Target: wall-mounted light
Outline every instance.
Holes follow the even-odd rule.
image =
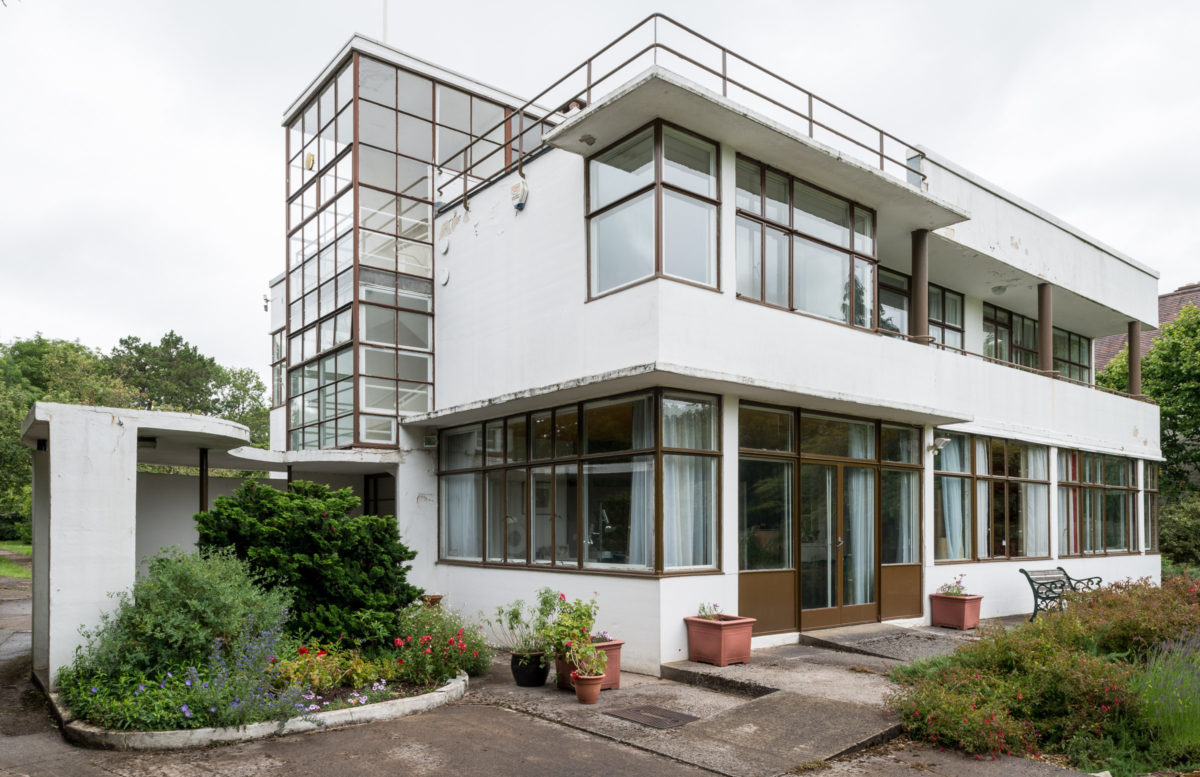
[[[930,451],[936,453],[941,451],[945,446],[951,442],[951,438],[947,437],[936,437],[933,441],[929,448]]]

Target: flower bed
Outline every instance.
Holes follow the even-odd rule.
[[[910,734],[935,744],[957,747],[980,756],[991,754],[1063,755],[1084,772],[1108,769],[1117,777],[1165,769],[1189,770],[1200,764],[1200,672],[1200,580],[1179,576],[1156,586],[1146,581],[1116,583],[1095,592],[1066,595],[1067,608],[1012,629],[989,632],[979,641],[947,657],[926,660],[892,671],[900,687],[887,701]]]

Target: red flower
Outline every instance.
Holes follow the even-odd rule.
[[[455,638],[451,637],[448,642],[449,645],[454,645],[456,641]]]
[[[431,648],[426,648],[424,651],[425,654],[430,654],[433,652]]]
[[[572,646],[572,641],[569,640],[565,643],[568,648]]]
[[[472,657],[474,658],[478,656],[478,652],[476,649],[474,652],[473,650]]]
[[[404,642],[404,638],[395,638],[394,641],[394,646],[398,647],[402,646]]]
[[[401,659],[397,658],[395,662],[399,665],[403,665],[405,662]]]
[[[566,597],[564,593],[560,593],[560,600],[566,600]]]
[[[319,650],[316,655],[319,657],[322,656],[327,655],[327,652],[323,650]]]
[[[574,670],[572,670],[571,675],[572,679],[577,679],[579,676],[578,671]]]
[[[298,654],[304,655],[309,653],[308,649],[301,646],[298,650]]]
[[[274,656],[270,658],[270,663],[274,663],[278,660]]]

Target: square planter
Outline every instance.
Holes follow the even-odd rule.
[[[963,630],[977,628],[979,621],[982,595],[951,595],[932,593],[930,597],[932,625]]]
[[[735,663],[746,663],[750,659],[752,628],[757,619],[730,615],[719,615],[716,620],[691,616],[684,618],[688,634],[689,660],[723,666]]]
[[[595,647],[604,651],[607,656],[607,666],[603,681],[600,686],[602,690],[619,689],[620,685],[621,647],[626,643],[622,640],[612,640],[603,642],[593,642]],[[556,658],[555,663],[557,687],[562,690],[573,690],[574,686],[570,674],[575,668],[572,664],[561,658]]]

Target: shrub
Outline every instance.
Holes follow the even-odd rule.
[[[285,590],[265,590],[254,581],[249,566],[225,550],[186,555],[179,548],[166,548],[149,560],[146,575],[135,582],[131,593],[117,593],[115,610],[102,616],[100,627],[83,635],[87,638],[86,662],[109,676],[155,672],[162,667],[201,663],[208,657],[215,639],[235,647],[241,636],[258,637],[257,631],[246,632],[246,622],[261,624],[261,629],[271,628],[290,603]]]
[[[384,638],[398,629],[396,612],[422,593],[406,581],[407,564],[416,554],[400,542],[396,520],[391,517],[349,515],[360,502],[350,489],[331,491],[327,486],[300,481],[291,483],[291,491],[280,491],[248,481],[231,497],[218,497],[212,510],[196,515],[200,546],[208,548],[231,547],[238,557],[247,559],[256,571],[273,577],[294,591],[294,615],[288,627],[295,633],[307,633],[319,641],[334,642],[344,637],[353,641],[381,644]]]
[[[437,684],[453,678],[460,669],[473,676],[484,674],[491,666],[491,651],[481,630],[476,626],[466,622],[455,612],[437,607],[427,607],[420,604],[411,604],[399,613],[399,631],[393,642],[393,650],[390,655],[403,669],[401,676],[405,681],[415,685]]]
[[[594,597],[586,602],[580,599],[567,601],[565,594],[547,589],[542,589],[538,592],[539,600],[543,602],[547,596],[552,601],[557,599],[557,610],[547,624],[545,632],[545,643],[548,651],[557,657],[564,657],[568,651],[567,643],[577,640],[587,640],[592,634],[598,610],[598,606]]]
[[[78,716],[107,728],[153,730],[242,725],[263,720],[282,720],[303,713],[303,688],[293,683],[274,684],[268,670],[279,642],[286,614],[283,610],[265,623],[248,613],[233,640],[213,639],[206,660],[197,664],[178,661],[166,662],[149,671],[138,671],[126,666],[106,669],[112,662],[94,660],[95,642],[77,655],[75,662],[60,673],[58,685],[69,708]]]
[[[1146,580],[1116,582],[1093,592],[1066,594],[1069,609],[1079,620],[1079,631],[1094,639],[1095,649],[1101,653],[1127,656],[1131,659],[1143,659],[1160,643],[1177,638],[1181,633],[1200,633],[1200,584],[1190,577],[1176,577],[1162,580],[1161,587]]]
[[[1176,564],[1200,564],[1200,495],[1187,495],[1176,502],[1163,505],[1159,518],[1159,534],[1160,548],[1163,554]]]
[[[557,593],[545,587],[537,592],[538,601],[536,606],[526,606],[522,600],[517,600],[506,606],[497,607],[495,619],[486,620],[494,641],[498,647],[518,656],[521,663],[529,662],[533,654],[541,653],[540,663],[544,666],[553,655],[548,655],[548,633],[550,624],[558,612],[560,599]]]

